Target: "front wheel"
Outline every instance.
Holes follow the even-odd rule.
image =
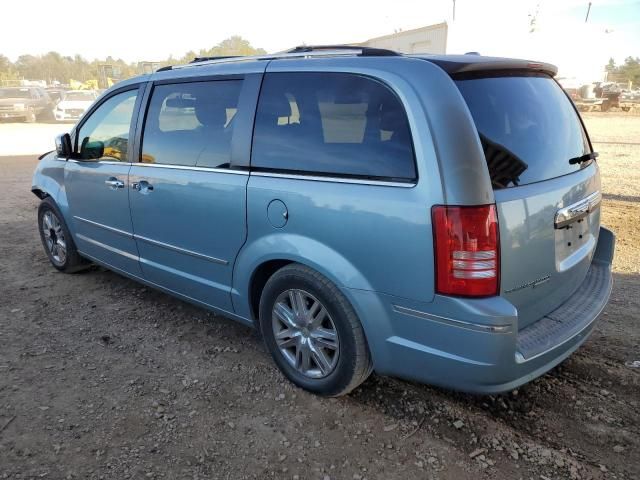
[[[52,265],[60,271],[67,273],[72,273],[87,267],[88,262],[79,255],[74,242],[61,214],[52,200],[47,196],[41,203],[38,210],[38,221],[40,237],[46,253]]]
[[[25,121],[28,123],[35,123],[37,119],[37,116],[33,107],[28,107],[27,112],[26,110]]]
[[[260,326],[265,343],[277,365],[287,378],[295,384],[314,393],[327,396],[337,396],[347,394],[367,379],[372,369],[370,354],[362,326],[352,307],[339,289],[327,279],[310,268],[297,264],[290,264],[277,272],[269,279],[262,293],[260,304]]]

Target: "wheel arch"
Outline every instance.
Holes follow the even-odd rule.
[[[38,187],[32,187],[31,192],[35,195],[41,200],[42,200],[50,195]]]
[[[232,291],[232,300],[236,313],[254,322],[258,327],[258,307],[262,290],[268,279],[278,270],[288,264],[297,263],[305,266],[323,275],[339,288],[344,287],[371,290],[370,284],[356,267],[338,252],[314,239],[305,236],[282,233],[276,233],[257,240],[245,246],[239,255],[234,268],[234,287]],[[353,308],[357,311],[357,307],[349,297]]]
[[[248,289],[249,299],[250,317],[256,326],[259,324],[259,305],[264,287],[271,276],[285,266],[294,263],[298,263],[287,259],[271,259],[273,260],[268,260],[257,266],[251,276]]]

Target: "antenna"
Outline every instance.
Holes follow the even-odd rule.
[[[589,17],[590,11],[592,4],[591,0],[590,2],[589,0],[588,7],[585,19],[585,23],[587,23]]]

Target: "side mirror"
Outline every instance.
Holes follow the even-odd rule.
[[[72,152],[70,135],[67,133],[59,135],[55,138],[56,152],[57,156],[63,158],[69,158]]]
[[[104,142],[96,140],[90,141],[87,136],[82,142],[79,154],[81,160],[98,160],[104,156]]]

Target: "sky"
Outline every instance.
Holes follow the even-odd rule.
[[[450,27],[446,53],[479,52],[484,55],[515,56],[546,60],[561,50],[568,59],[574,51],[580,58],[590,52],[607,60],[611,55],[620,63],[628,56],[640,56],[640,0],[593,0],[588,23],[583,23],[589,1],[567,0],[456,0],[456,18],[452,18],[453,0],[324,0],[317,2],[282,0],[261,1],[143,0],[109,0],[86,2],[31,0],[27,3],[5,0],[3,4],[3,26],[0,30],[0,52],[14,61],[21,54],[42,54],[53,50],[65,55],[79,54],[88,59],[110,56],[128,61],[155,61],[165,59],[170,55],[181,56],[187,51],[210,48],[231,35],[241,35],[253,45],[274,53],[301,44],[323,44],[357,42],[373,37],[446,21]],[[536,31],[529,33],[530,15],[536,15]]]

